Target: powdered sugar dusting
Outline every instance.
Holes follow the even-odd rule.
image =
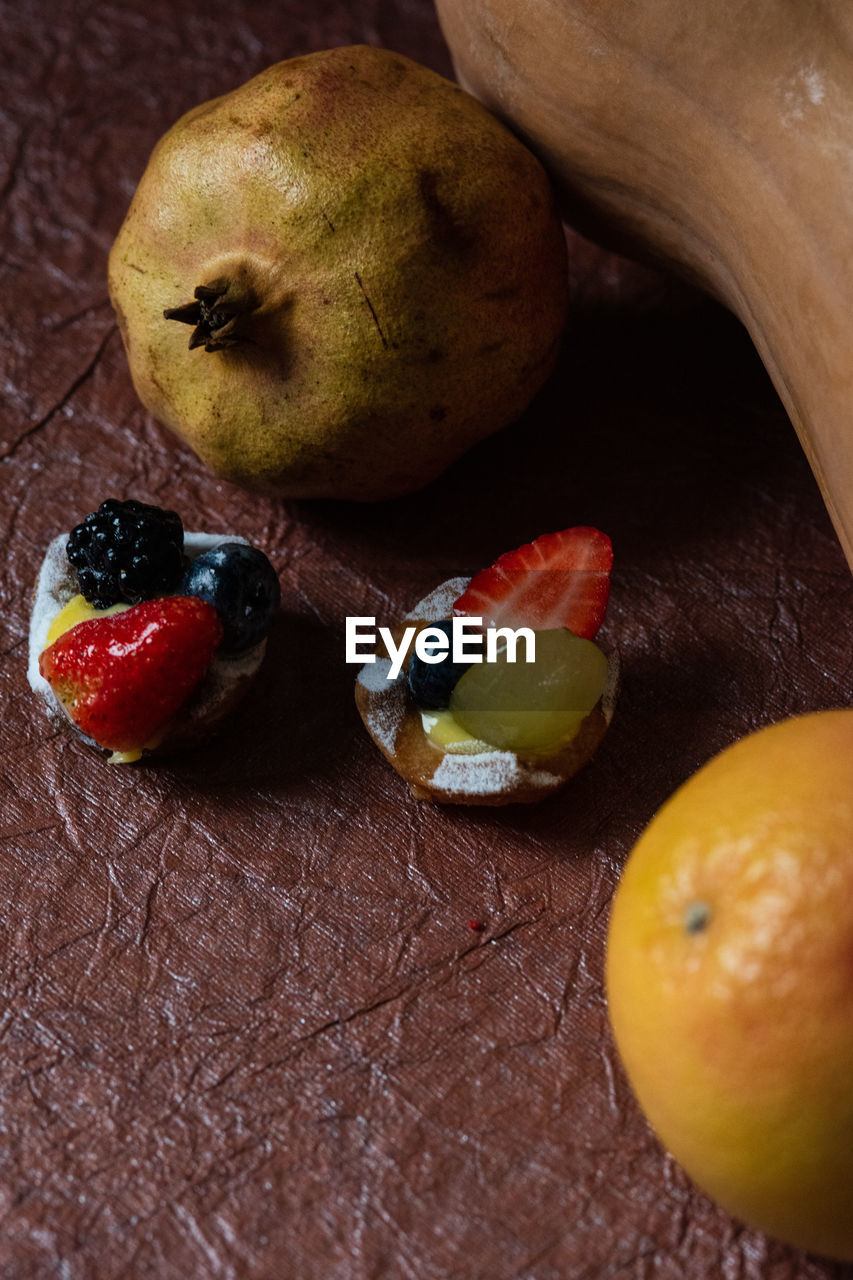
[[[819,105],[823,103],[825,95],[824,85],[821,75],[812,65],[802,70],[801,76],[809,101],[814,105]]]
[[[420,619],[427,621],[438,621],[449,618],[452,613],[452,607],[455,602],[468,586],[470,579],[463,577],[456,577],[448,580],[435,589],[416,606],[406,617],[405,621]]]
[[[811,63],[798,69],[791,78],[780,81],[779,88],[783,106],[780,120],[784,126],[789,127],[803,121],[814,109],[823,106],[826,94],[825,84],[819,70]]]
[[[39,574],[30,622],[27,678],[32,688],[54,705],[54,698],[49,685],[39,672],[38,659],[45,646],[50,625],[57,614],[78,591],[65,552],[68,534],[57,537],[50,543]]]
[[[393,753],[397,735],[406,714],[407,698],[405,678],[399,677],[396,681],[390,682],[386,680],[383,687],[373,691],[370,707],[366,717],[368,730],[379,745],[389,753]]]
[[[561,779],[544,771],[525,768],[514,753],[505,751],[490,751],[473,755],[445,754],[431,779],[433,786],[449,794],[484,795],[500,794],[521,783],[545,787],[558,785]]]
[[[389,675],[392,665],[389,659],[378,658],[373,662],[367,662],[358,673],[357,680],[359,684],[369,691],[377,693],[386,691],[389,686]]]

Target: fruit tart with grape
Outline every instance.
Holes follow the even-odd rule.
[[[454,578],[441,585],[417,605],[391,633],[397,651],[408,640],[408,655],[393,679],[393,652],[386,647],[363,666],[356,680],[356,704],[370,736],[416,797],[442,803],[496,805],[538,801],[555,792],[591,758],[611,722],[618,686],[618,660],[595,643],[608,603],[613,555],[609,537],[595,528],[580,526],[545,535],[503,556],[472,579]],[[453,652],[453,619],[471,619],[475,642]],[[534,635],[532,660],[521,638],[522,629]],[[517,646],[507,643],[501,629],[520,632]],[[490,659],[485,644],[490,629],[495,629]],[[481,620],[480,644],[476,644],[475,618]]]
[[[30,628],[28,678],[33,689],[44,699],[49,716],[88,744],[108,754],[109,763],[131,763],[149,754],[199,744],[238,705],[262,663],[269,632],[280,605],[280,581],[266,556],[241,537],[185,532],[179,514],[133,500],[107,499],[68,534],[57,537],[48,548],[37,580]]]

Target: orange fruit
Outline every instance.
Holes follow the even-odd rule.
[[[796,717],[744,738],[702,767],[661,809],[632,850],[614,900],[608,938],[607,989],[612,1029],[629,1079],[653,1129],[698,1185],[735,1216],[795,1246],[853,1260],[853,709]]]

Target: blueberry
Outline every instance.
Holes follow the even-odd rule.
[[[452,662],[452,619],[429,624],[448,636],[450,647],[439,662],[430,664],[422,661],[414,651],[410,659],[407,676],[409,689],[416,704],[424,710],[440,710],[448,707],[451,694],[457,683],[473,663],[469,661],[457,663]],[[466,637],[466,648],[469,652],[473,647],[471,637]]]
[[[267,557],[259,549],[237,542],[225,542],[191,560],[185,572],[181,586],[181,594],[198,597],[213,605],[224,628],[223,649],[239,653],[253,647],[268,633],[279,607],[281,596],[279,580]]]

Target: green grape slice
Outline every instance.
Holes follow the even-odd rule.
[[[498,748],[532,754],[549,753],[568,744],[603,694],[608,678],[608,661],[596,644],[562,629],[535,631],[535,662],[524,662],[525,646],[521,642],[515,663],[508,662],[506,649],[499,650],[496,661],[472,665],[456,685],[450,699],[450,712],[466,732]]]

